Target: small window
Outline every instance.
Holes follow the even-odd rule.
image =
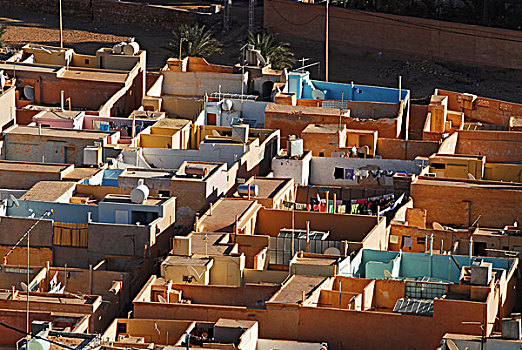
[[[335,167],[334,170],[334,179],[344,179],[344,168],[339,167]]]
[[[324,152],[320,152],[319,155],[319,157],[324,157]]]
[[[417,244],[422,245],[424,245],[426,242],[426,238],[425,236],[423,237],[417,237],[416,242],[417,240]]]
[[[87,66],[90,62],[89,59],[85,59],[85,63]]]
[[[404,247],[411,248],[412,244],[412,237],[410,236],[403,236],[402,239],[402,243],[401,247],[404,248]]]
[[[445,169],[446,165],[443,163],[433,163],[429,165],[431,166],[430,167],[434,169]]]
[[[170,191],[158,191],[159,196],[162,197],[170,197]]]
[[[127,332],[127,325],[126,323],[122,323],[118,322],[117,325],[117,333],[120,334],[126,334]]]

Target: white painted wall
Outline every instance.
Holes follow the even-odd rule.
[[[295,183],[306,187],[309,183],[310,171],[311,158],[312,160],[311,152],[309,152],[302,159],[278,158],[272,158],[272,166],[273,176],[277,178],[293,178]]]
[[[314,157],[312,157],[311,164],[310,184],[317,185],[324,185],[355,186],[359,185],[358,179],[353,180],[347,179],[334,179],[334,169],[337,167],[348,169],[360,169],[370,165],[376,166],[381,170],[405,171],[416,175],[420,174],[423,167],[422,162],[401,160],[375,159],[353,158]],[[393,186],[393,177],[384,177],[384,186]]]

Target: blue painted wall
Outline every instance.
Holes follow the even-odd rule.
[[[445,281],[449,281],[455,283],[459,283],[460,271],[448,255],[433,255],[418,253],[403,253],[400,260],[400,272],[399,276],[405,278],[430,277]],[[394,252],[370,250],[362,250],[362,258],[357,270],[354,271],[359,277],[374,278],[384,278],[382,271],[383,267],[393,273],[393,261],[399,254],[399,252]],[[484,261],[493,263],[493,268],[508,270],[513,263],[504,258],[493,258],[481,257]],[[460,266],[469,266],[478,257],[458,256],[453,256]]]
[[[298,99],[313,99],[311,94],[314,89],[323,91],[326,100],[336,100],[353,101],[370,102],[399,103],[398,88],[391,88],[374,86],[351,84],[329,82],[314,80],[310,80],[308,74],[304,73],[291,72],[288,77],[288,83],[286,88],[286,92],[295,93]],[[409,95],[409,90],[401,90],[401,98],[404,99]]]
[[[28,217],[32,214],[28,209],[32,209],[35,214],[35,218],[39,218],[45,211],[53,209],[53,213],[49,218],[57,222],[78,223],[87,223],[88,212],[91,212],[92,221],[98,221],[98,206],[67,203],[48,202],[38,201],[19,200],[20,205],[18,208],[14,206],[7,209],[7,216]]]

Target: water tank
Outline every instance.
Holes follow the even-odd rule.
[[[123,51],[123,47],[127,45],[127,43],[125,42],[121,42],[119,43],[114,45],[112,49],[113,53],[116,54],[121,54]]]
[[[206,167],[190,166],[185,166],[184,170],[186,175],[193,176],[204,177],[207,173],[207,169]]]
[[[294,135],[290,135],[287,140],[287,156],[290,157],[296,157],[303,155],[303,139],[299,138]]]
[[[138,52],[140,48],[138,43],[136,42],[131,42],[124,46],[123,47],[123,53],[126,55],[136,55]]]
[[[32,338],[27,344],[27,350],[49,350],[50,348],[50,342],[42,339],[36,338]]]
[[[137,186],[132,190],[130,194],[131,202],[137,204],[142,204],[146,201],[149,194],[149,188],[144,184],[144,180],[140,179],[138,182],[138,186]]]
[[[257,185],[251,184],[242,184],[238,186],[238,194],[241,196],[248,196],[250,190],[250,196],[255,197],[257,197],[259,192],[259,189]]]
[[[6,79],[4,75],[0,73],[0,90],[3,90],[5,86],[6,82]]]
[[[232,126],[232,133],[231,137],[232,141],[237,142],[244,143],[248,140],[249,132],[249,127],[248,123],[243,125],[236,125]]]

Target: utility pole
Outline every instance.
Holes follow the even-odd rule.
[[[230,15],[230,11],[231,1],[233,0],[224,0],[224,31],[228,31],[229,29]]]
[[[63,26],[62,21],[63,23],[62,12],[62,0],[59,0],[59,22],[60,40],[60,48],[63,48]]]
[[[254,12],[255,0],[249,0],[249,25],[248,23],[249,30],[252,34],[254,31]]]
[[[325,81],[329,82],[328,81],[329,71],[329,66],[328,62],[329,56],[329,28],[329,0],[326,0],[326,15],[325,44]]]

